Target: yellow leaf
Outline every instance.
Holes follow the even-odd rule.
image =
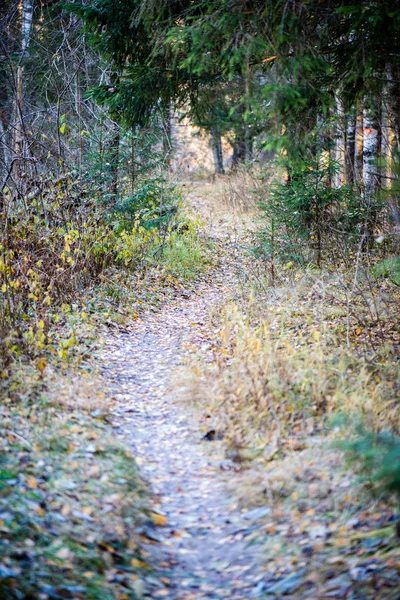
[[[348,541],[346,538],[340,537],[342,538],[336,538],[334,541],[335,546],[342,547],[346,547],[344,546],[348,545]]]
[[[149,565],[143,561],[138,559],[132,559],[131,562],[131,566],[138,568],[149,568]]]
[[[36,478],[32,476],[28,476],[26,482],[27,487],[28,487],[31,489],[37,489],[38,487],[38,482]]]
[[[37,363],[37,367],[40,373],[44,373],[43,372],[47,365],[47,362],[45,358],[44,357],[40,357]]]
[[[168,524],[168,520],[166,516],[157,513],[153,513],[151,514],[154,524],[157,526],[165,526]]]
[[[277,57],[277,55],[273,55],[273,56],[268,57],[262,60],[262,63],[268,63],[274,61]]]

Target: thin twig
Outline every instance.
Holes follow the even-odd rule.
[[[12,430],[7,430],[7,434],[10,434],[18,439],[22,442],[32,450],[33,450],[33,446],[24,438],[19,434],[15,432]]]

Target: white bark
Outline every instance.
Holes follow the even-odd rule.
[[[23,58],[28,48],[30,39],[33,19],[33,0],[22,0],[22,19],[21,30],[22,38],[21,42],[22,58]]]
[[[365,109],[364,112],[363,139],[363,173],[364,195],[368,205],[371,203],[377,186],[377,168],[378,144],[378,130],[375,116],[370,109]]]
[[[346,182],[345,169],[345,141],[344,118],[344,114],[342,104],[340,98],[336,98],[336,124],[335,147],[335,163],[336,170],[334,180],[334,186],[338,188]]]
[[[349,115],[347,120],[346,135],[346,154],[345,158],[346,168],[346,182],[350,184],[354,183],[356,176],[356,114],[354,110],[354,113]]]
[[[363,111],[359,110],[356,120],[356,136],[355,159],[355,169],[356,179],[357,183],[361,185],[363,181],[363,158],[364,138]]]

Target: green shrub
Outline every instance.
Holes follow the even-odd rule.
[[[204,270],[207,264],[207,258],[204,245],[197,234],[194,230],[189,229],[189,231],[181,232],[172,232],[169,239],[162,252],[160,262],[165,272],[173,276],[187,280],[193,279]]]
[[[268,259],[279,257],[285,260],[293,260],[305,263],[315,262],[320,266],[325,256],[340,244],[348,250],[349,245],[354,246],[360,239],[360,226],[364,213],[359,199],[349,186],[331,187],[331,179],[334,167],[324,164],[323,159],[320,155],[288,170],[286,180],[277,181],[268,193],[268,197],[260,203],[262,218],[261,228],[255,250],[257,254]]]
[[[119,232],[125,229],[131,229],[133,225],[137,224],[146,229],[164,229],[168,227],[176,214],[178,209],[178,205],[181,199],[178,191],[176,187],[168,183],[161,177],[157,177],[140,183],[134,193],[123,199],[118,202],[112,211],[111,218],[115,229]]]
[[[395,285],[400,286],[400,256],[385,259],[381,261],[374,267],[373,272],[376,277],[382,277],[387,278],[395,284]]]
[[[389,431],[375,432],[369,431],[360,423],[356,428],[356,432],[355,436],[349,439],[338,443],[338,447],[344,451],[349,462],[358,466],[362,476],[372,482],[378,491],[400,494],[400,437]]]

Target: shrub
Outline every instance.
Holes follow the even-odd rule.
[[[320,267],[324,258],[334,249],[337,254],[338,248],[343,247],[342,257],[346,255],[349,248],[357,244],[360,239],[360,227],[366,213],[360,200],[349,186],[331,187],[332,166],[324,164],[321,157],[317,157],[295,167],[288,172],[286,181],[276,181],[267,197],[261,201],[262,224],[255,253],[269,259],[277,256],[285,260],[293,260],[305,263],[315,262]]]
[[[0,373],[6,379],[8,366],[13,359],[24,354],[36,359],[48,350],[54,351],[51,331],[84,288],[99,279],[104,270],[114,265],[131,270],[144,267],[161,260],[169,271],[186,276],[201,266],[202,256],[193,232],[186,236],[173,220],[180,199],[174,187],[168,186],[162,179],[154,179],[141,185],[135,194],[110,211],[94,200],[69,196],[68,188],[54,184],[40,202],[31,202],[27,212],[24,205],[14,205],[12,214],[5,222],[0,248]],[[173,261],[177,263],[174,271]]]
[[[160,177],[156,177],[138,185],[134,193],[118,202],[111,214],[112,221],[117,231],[125,229],[131,229],[133,225],[137,224],[146,229],[166,229],[177,212],[180,196],[175,186],[168,184],[164,178]]]
[[[383,260],[376,264],[373,270],[375,277],[381,277],[388,278],[391,282],[400,287],[400,257],[392,257]]]
[[[358,424],[356,431],[356,435],[349,440],[342,441],[337,444],[345,453],[350,463],[353,463],[359,466],[361,474],[374,484],[377,490],[400,494],[400,437],[389,431],[373,432],[366,429],[364,425]]]

